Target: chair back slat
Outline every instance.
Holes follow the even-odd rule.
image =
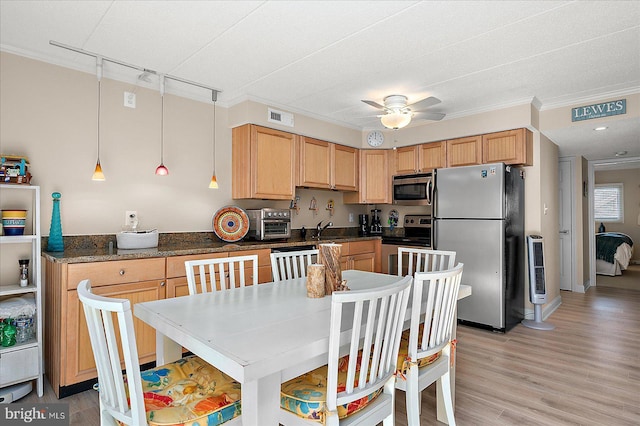
[[[82,280],[77,287],[78,296],[84,311],[95,362],[97,367],[100,392],[101,410],[105,411],[112,417],[130,425],[147,425],[142,389],[138,353],[135,339],[133,319],[130,300],[124,299],[106,298],[92,293],[89,280]],[[124,361],[124,371],[129,380],[127,384],[129,395],[129,403],[127,398],[122,370],[122,361]],[[119,349],[117,335],[117,330],[120,335],[122,354]]]
[[[451,251],[424,249],[409,247],[398,247],[398,275],[409,275],[413,276],[416,272],[428,272],[445,270],[454,268],[456,257],[456,252]],[[405,265],[405,258],[406,260],[407,271],[405,273],[403,269]]]
[[[185,266],[189,291],[191,295],[203,292],[214,292],[220,290],[232,289],[249,285],[256,285],[258,282],[258,255],[243,256],[187,261],[185,261]],[[245,267],[251,268],[251,276],[247,277]]]
[[[314,262],[313,256],[317,257],[319,250],[315,249],[310,250],[303,250],[287,252],[277,252],[271,253],[272,278],[274,282],[290,279],[293,279],[306,277],[307,266]]]
[[[460,262],[455,268],[443,271],[429,272],[419,272],[415,274],[408,353],[410,359],[415,362],[422,358],[429,356],[439,351],[450,342],[451,336],[455,319],[455,309],[464,265]],[[425,322],[420,336],[420,322]],[[423,321],[421,321],[421,311],[425,312]]]
[[[404,277],[395,283],[373,289],[354,291],[340,291],[332,293],[331,323],[327,387],[327,404],[329,410],[335,410],[338,405],[348,404],[374,392],[384,386],[395,374],[403,321],[407,307],[412,277]],[[345,389],[339,392],[337,386],[338,368],[341,344],[349,344],[346,385]],[[348,341],[341,341],[341,328],[343,320],[352,326]]]

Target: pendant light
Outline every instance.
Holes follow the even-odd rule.
[[[219,187],[217,181],[215,169],[215,165],[216,131],[216,111],[217,91],[213,90],[212,92],[213,110],[213,160],[212,158],[213,166],[213,171],[211,180],[209,186],[210,189],[218,189]]]
[[[160,75],[160,83],[161,105],[161,161],[160,165],[156,169],[155,174],[163,176],[170,174],[168,170],[165,166],[163,162],[164,138],[164,101],[165,83],[165,79],[164,75]]]
[[[105,177],[101,167],[100,160],[100,123],[101,95],[101,83],[103,63],[102,57],[98,56],[96,58],[96,65],[97,71],[96,71],[98,83],[97,100],[97,161],[94,172],[92,178],[93,181],[104,181]]]

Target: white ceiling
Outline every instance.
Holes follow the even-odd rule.
[[[366,98],[381,103],[384,95],[407,94],[410,103],[432,95],[443,101],[429,110],[447,114],[447,119],[536,100],[543,110],[578,103],[585,105],[605,98],[640,93],[640,1],[196,1],[0,1],[0,48],[5,51],[95,73],[95,59],[48,44],[50,40],[220,89],[219,105],[231,106],[248,99],[359,129],[380,128],[375,109],[359,101]],[[560,146],[560,155],[583,155],[589,159],[613,158],[616,151],[628,151],[628,156],[640,156],[640,116],[621,115],[620,119],[607,121],[607,132],[593,132],[593,123],[553,131],[546,135]],[[105,77],[136,80],[136,74],[125,75],[123,67],[105,62]],[[210,92],[196,90],[192,96],[210,100]]]

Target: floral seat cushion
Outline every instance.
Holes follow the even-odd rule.
[[[304,374],[282,384],[281,389],[281,407],[303,418],[317,421],[323,425],[328,410],[326,406],[328,365],[324,365],[310,372]],[[338,407],[338,418],[342,419],[359,411],[376,398],[383,390],[379,389],[369,395],[351,403]],[[340,359],[338,369],[338,392],[344,391],[349,357],[346,356]]]
[[[148,423],[153,426],[173,425],[196,426],[206,425],[211,426],[220,425],[240,415],[241,411],[241,385],[225,374],[196,356],[189,356],[169,364],[145,371],[141,373],[143,395]]]
[[[402,336],[398,354],[398,371],[402,374],[406,374],[409,365],[408,356],[408,347],[409,337],[410,331],[406,329],[402,334]],[[419,369],[431,364],[437,360],[441,355],[441,351],[428,357],[423,358],[419,360],[417,364]],[[424,323],[419,326],[419,335],[422,335]]]

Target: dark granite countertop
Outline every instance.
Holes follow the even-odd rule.
[[[42,255],[45,259],[55,263],[81,263],[120,260],[151,258],[246,250],[268,249],[284,247],[312,245],[320,243],[361,241],[381,239],[380,236],[361,237],[347,233],[341,233],[337,235],[325,235],[320,241],[308,238],[304,240],[298,236],[285,240],[263,241],[241,241],[234,243],[230,243],[219,240],[213,233],[176,233],[172,234],[160,234],[158,248],[131,250],[116,249],[115,235],[79,236],[64,237],[65,248],[64,252],[52,252],[46,251],[47,243],[46,236],[43,240],[43,248]]]

